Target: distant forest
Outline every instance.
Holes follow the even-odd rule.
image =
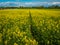
[[[0,7],[0,9],[60,9],[60,6],[56,5],[51,5],[53,6],[47,6],[49,7],[42,6],[30,7],[22,7],[24,6],[16,7]]]

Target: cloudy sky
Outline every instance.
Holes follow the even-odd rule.
[[[44,5],[45,6],[56,5],[60,5],[60,0],[0,0],[0,7],[3,6],[39,6]]]

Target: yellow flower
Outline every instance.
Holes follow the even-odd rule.
[[[14,45],[19,45],[16,43],[14,43]]]
[[[28,43],[30,41],[27,39],[25,39],[25,42]]]
[[[6,39],[5,44],[6,45],[7,45],[7,41],[8,42]]]

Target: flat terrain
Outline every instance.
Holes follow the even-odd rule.
[[[0,10],[0,45],[60,45],[60,9],[3,9],[5,10]]]

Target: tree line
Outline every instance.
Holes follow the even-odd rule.
[[[19,7],[0,7],[0,9],[60,9],[60,6],[56,5],[51,5],[53,6],[44,7],[46,6],[38,6],[26,7],[21,6]]]

